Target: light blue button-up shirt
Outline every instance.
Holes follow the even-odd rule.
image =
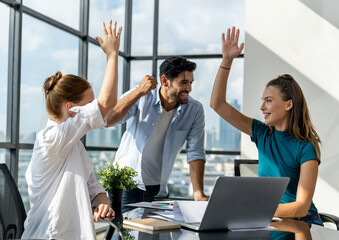
[[[186,104],[181,104],[176,108],[165,137],[162,161],[162,166],[160,190],[157,197],[163,197],[167,195],[167,184],[177,155],[186,140],[187,162],[200,159],[205,160],[204,139],[204,129],[205,123],[203,105],[189,96]],[[126,130],[123,136],[118,150],[116,154],[116,160],[120,166],[129,166],[136,170],[138,174],[136,180],[140,189],[145,189],[142,179],[141,166],[142,156],[143,150],[162,112],[161,103],[159,93],[159,89],[155,89],[148,94],[140,98],[132,107],[120,123],[127,122]],[[135,87],[121,96],[123,98],[138,87]]]

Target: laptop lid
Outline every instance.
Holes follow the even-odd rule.
[[[260,228],[267,227],[270,223],[282,196],[286,188],[290,178],[284,177],[280,178],[276,177],[219,177],[216,181],[200,226],[192,226],[192,229],[199,230],[241,229],[244,228]]]

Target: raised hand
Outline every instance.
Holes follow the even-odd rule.
[[[120,26],[117,34],[116,31],[117,23],[115,20],[113,26],[113,30],[112,27],[112,20],[110,20],[108,24],[108,28],[106,30],[106,26],[104,22],[103,22],[102,26],[103,32],[103,39],[99,37],[95,37],[95,38],[99,43],[101,47],[106,54],[108,56],[112,54],[113,53],[118,53],[119,49],[121,33],[122,31],[122,27]]]
[[[141,94],[143,95],[147,95],[150,91],[155,89],[157,86],[157,79],[151,76],[147,75],[142,79],[142,80],[138,88]]]
[[[239,47],[238,46],[239,35],[240,31],[234,27],[232,27],[232,33],[230,27],[227,31],[227,36],[225,40],[225,33],[222,34],[222,55],[224,59],[232,60],[236,57],[242,52],[244,45],[244,43],[241,43]]]

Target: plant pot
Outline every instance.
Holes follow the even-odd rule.
[[[115,216],[120,215],[122,207],[122,201],[123,193],[123,189],[112,189],[108,191],[109,199],[111,208],[115,211]]]

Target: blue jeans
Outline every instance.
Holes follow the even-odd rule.
[[[160,189],[160,185],[154,185],[150,186],[146,186],[146,191],[137,188],[130,190],[125,190],[123,194],[122,205],[122,210],[123,214],[125,212],[133,209],[133,207],[126,207],[125,204],[140,202],[150,202],[154,201],[154,198],[158,193]]]
[[[324,226],[324,225],[318,213],[314,211],[312,211],[310,210],[306,216],[301,218],[297,218],[297,220],[303,221],[311,224],[315,224],[317,225]]]

